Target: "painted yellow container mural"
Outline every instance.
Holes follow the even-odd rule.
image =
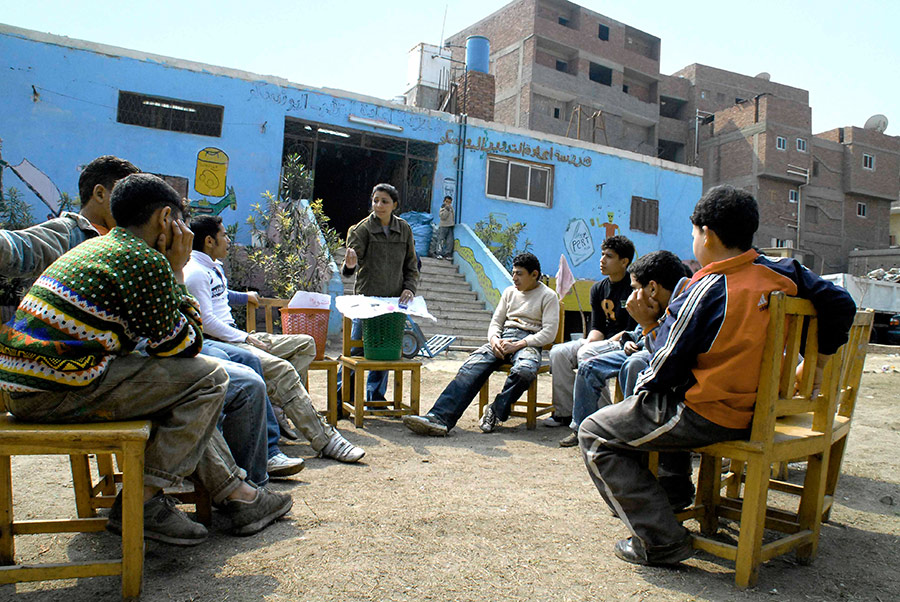
[[[194,189],[199,193],[206,196],[219,197],[226,196],[226,178],[229,160],[227,154],[222,150],[212,147],[206,147],[199,152],[197,158]]]

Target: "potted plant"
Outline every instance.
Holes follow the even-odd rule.
[[[283,166],[280,190],[277,198],[268,192],[263,194],[264,202],[254,204],[247,222],[250,228],[252,246],[246,249],[247,262],[252,270],[265,278],[265,288],[270,289],[278,298],[290,298],[298,291],[324,293],[334,270],[333,255],[341,245],[340,236],[329,224],[329,218],[324,212],[322,199],[307,201],[312,191],[312,177],[298,155],[288,155]],[[303,333],[315,336],[319,360],[324,355],[329,309],[305,308],[285,308],[282,312],[282,330],[286,333]]]

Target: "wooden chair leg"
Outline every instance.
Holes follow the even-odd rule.
[[[338,412],[337,385],[337,365],[331,365],[327,371],[327,388],[328,408],[334,408],[334,413],[332,425],[336,425],[340,412]]]
[[[77,516],[80,518],[92,518],[96,516],[96,512],[92,503],[92,480],[90,470],[89,456],[86,454],[70,454],[70,462],[73,479],[73,486],[75,498]]]
[[[761,550],[765,519],[768,485],[770,474],[770,465],[758,460],[751,459],[747,464],[747,475],[744,487],[744,496],[740,524],[740,531],[737,552],[735,581],[737,588],[747,588],[756,585],[761,557]]]
[[[135,598],[140,595],[142,582],[143,554],[143,486],[144,454],[143,444],[126,444],[123,457],[122,530],[122,598]]]
[[[357,428],[363,427],[364,421],[364,417],[366,390],[364,375],[364,370],[357,369],[354,374],[354,423]]]
[[[208,527],[212,525],[212,507],[211,496],[209,492],[198,479],[194,481],[194,492],[193,499],[197,521]]]
[[[817,552],[818,541],[821,524],[822,509],[826,484],[828,467],[828,458],[830,454],[827,452],[823,454],[816,454],[807,458],[807,469],[798,512],[798,525],[801,530],[808,530],[812,532],[811,541],[807,544],[799,546],[796,550],[796,559],[802,564],[807,564],[813,560]]]
[[[403,391],[404,387],[402,370],[394,370],[394,394],[393,403],[394,409],[399,410],[403,408]]]
[[[483,415],[485,406],[489,404],[489,378],[481,388],[479,392],[479,409],[478,416],[480,419]]]
[[[745,462],[732,459],[731,464],[731,468],[732,476],[727,480],[726,493],[727,497],[736,499],[740,497],[740,490],[743,478]]]
[[[105,496],[115,497],[117,493],[115,471],[113,460],[113,454],[108,454],[100,453],[96,455],[96,462],[99,475],[101,479],[100,488],[101,493]]]
[[[529,386],[527,393],[526,424],[527,430],[532,430],[536,429],[537,419],[536,415],[537,405],[537,378],[535,378]]]
[[[11,565],[15,564],[14,558],[15,554],[14,538],[12,531],[13,516],[12,497],[11,464],[11,459],[9,455],[0,455],[0,565]]]
[[[720,465],[716,457],[704,454],[701,460],[697,491],[694,505],[702,510],[697,519],[700,526],[701,533],[708,536],[715,535],[718,530],[718,517],[716,512],[719,501],[719,492],[717,467]]]
[[[841,438],[832,445],[830,452],[826,482],[824,495],[833,498],[840,475],[843,455],[846,446],[847,436]],[[826,523],[829,519],[831,509],[830,506],[827,510],[823,511],[822,521]]]
[[[421,371],[419,366],[415,366],[410,372],[411,377],[410,390],[410,411],[412,415],[419,415],[420,409],[420,397],[421,375]]]

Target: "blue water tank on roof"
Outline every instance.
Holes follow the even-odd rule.
[[[487,73],[489,68],[490,41],[485,36],[477,35],[467,36],[466,43],[466,70]]]

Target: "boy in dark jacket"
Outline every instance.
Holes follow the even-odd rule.
[[[604,500],[623,520],[633,536],[616,543],[615,552],[620,559],[639,564],[663,565],[677,563],[693,555],[689,533],[676,519],[664,489],[640,460],[645,452],[654,451],[681,454],[681,478],[690,481],[689,449],[722,441],[748,438],[768,321],[768,298],[774,290],[812,300],[819,318],[819,363],[815,368],[818,383],[826,361],[846,341],[856,308],[848,293],[814,274],[794,260],[769,258],[758,254],[751,245],[759,223],[757,203],[750,193],[724,185],[707,192],[699,201],[692,215],[694,255],[703,267],[692,278],[686,290],[668,305],[674,319],[664,320],[657,338],[658,345],[648,368],[639,376],[634,395],[619,403],[602,408],[582,422],[578,439],[590,475]]]

